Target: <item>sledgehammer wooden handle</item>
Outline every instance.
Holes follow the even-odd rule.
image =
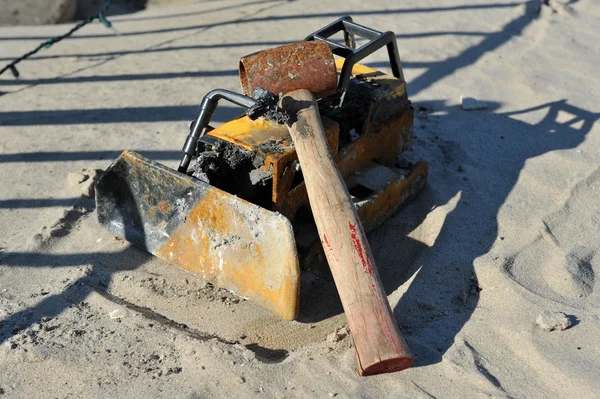
[[[382,286],[375,263],[362,226],[345,184],[331,154],[313,94],[307,90],[296,90],[285,95],[281,101],[281,107],[290,117],[288,128],[293,139],[302,170],[312,210],[322,244],[344,308],[354,343],[358,361],[359,375],[369,375],[406,369],[412,364],[412,358],[406,345],[400,334]]]

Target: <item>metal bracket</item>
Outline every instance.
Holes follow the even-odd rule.
[[[211,118],[215,111],[219,100],[224,99],[230,102],[245,108],[251,108],[256,102],[255,100],[242,94],[223,89],[216,89],[209,92],[204,98],[202,102],[197,116],[191,126],[190,134],[187,137],[182,150],[184,154],[183,158],[178,168],[178,172],[186,173],[192,158],[195,154],[198,140],[205,134]]]
[[[346,92],[351,78],[353,66],[358,62],[385,46],[387,47],[391,70],[394,77],[404,81],[401,63],[398,52],[395,33],[390,31],[381,32],[354,22],[351,16],[345,16],[306,37],[305,41],[321,40],[327,42],[334,54],[344,58],[345,60],[339,78],[337,92],[335,96],[339,101],[338,107],[342,104]],[[344,33],[345,44],[341,44],[329,38],[340,31]],[[356,49],[355,36],[369,40],[367,43]]]
[[[326,99],[328,104],[334,106],[341,106],[352,76],[352,69],[356,63],[385,46],[387,47],[392,72],[394,77],[404,80],[400,59],[398,53],[395,34],[391,31],[381,32],[353,22],[351,16],[345,16],[307,36],[305,41],[321,40],[326,42],[334,54],[345,59],[340,75],[336,94]],[[223,89],[215,89],[208,93],[202,101],[199,112],[192,125],[190,133],[187,138],[183,147],[184,156],[178,168],[179,172],[186,173],[190,163],[195,153],[198,140],[205,134],[210,120],[216,109],[219,100],[224,99],[247,109],[255,105],[257,100],[238,93]],[[340,31],[344,33],[345,44],[337,43],[329,38]],[[356,49],[355,36],[370,40],[365,44]]]

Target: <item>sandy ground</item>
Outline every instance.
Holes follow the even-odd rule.
[[[365,398],[434,397],[593,398],[600,392],[599,291],[595,286],[600,245],[600,91],[600,12],[592,1],[537,3],[457,0],[397,2],[346,0],[342,5],[316,0],[290,1],[204,1],[112,17],[117,34],[96,23],[20,65],[21,79],[5,74],[0,78],[0,222],[0,393],[7,397],[210,397]],[[189,124],[205,92],[216,87],[238,90],[237,59],[250,52],[298,39],[346,13],[362,24],[396,32],[409,92],[416,110],[414,145],[409,157],[430,162],[430,181],[417,201],[402,210],[369,237],[396,319],[415,356],[415,366],[403,372],[366,378],[357,377],[351,340],[344,332],[345,320],[330,276],[325,272],[303,276],[301,316],[295,322],[283,322],[254,305],[211,286],[114,238],[97,224],[93,200],[82,196],[85,187],[74,174],[107,167],[123,148],[131,148],[174,167]],[[0,60],[5,64],[51,35],[63,33],[69,25],[0,28]],[[461,94],[485,102],[484,110],[465,111],[459,106]],[[370,57],[368,64],[386,70],[385,52]],[[216,119],[226,121],[238,110],[224,107]]]

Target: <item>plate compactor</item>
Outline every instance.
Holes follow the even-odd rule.
[[[268,309],[284,319],[293,320],[298,314],[301,269],[309,269],[323,260],[322,247],[311,212],[302,172],[293,143],[286,126],[252,114],[269,91],[277,93],[310,87],[319,99],[319,111],[331,153],[344,180],[366,232],[376,228],[423,188],[427,177],[427,163],[398,162],[400,154],[410,148],[413,135],[413,111],[408,96],[393,32],[383,33],[356,23],[349,17],[344,17],[308,36],[304,41],[259,52],[242,58],[239,65],[243,94],[218,89],[206,94],[183,148],[183,158],[178,170],[174,170],[132,151],[125,150],[103,174],[95,187],[99,222],[116,235],[168,262]],[[245,114],[216,128],[209,126],[210,120],[220,100],[226,100],[247,110]],[[360,60],[383,47],[387,48],[392,76],[359,64]],[[355,38],[362,38],[366,43],[357,48]],[[323,52],[333,53],[338,59],[323,57]],[[344,40],[333,40],[333,35],[343,33]],[[333,74],[334,86],[329,84],[327,74]]]

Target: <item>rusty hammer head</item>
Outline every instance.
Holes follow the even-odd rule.
[[[337,88],[337,72],[333,54],[327,43],[322,41],[308,41],[295,43],[257,52],[241,58],[239,64],[240,79],[244,93],[252,98],[255,89],[260,88],[273,93],[286,93],[299,89],[306,89],[312,91],[318,99],[334,94]]]

